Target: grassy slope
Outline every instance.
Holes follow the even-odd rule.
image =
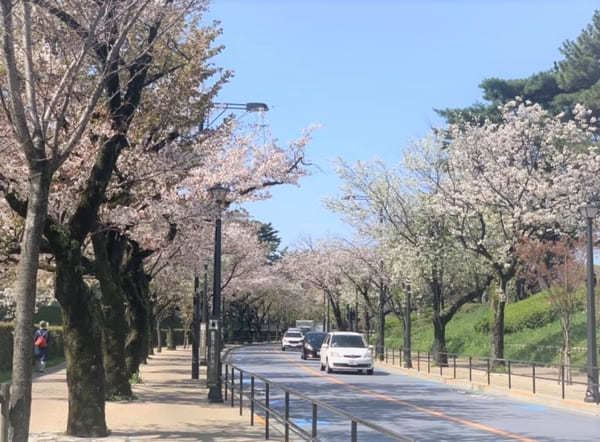
[[[529,328],[505,335],[505,357],[514,360],[549,362],[558,362],[558,352],[562,342],[562,335],[558,318],[542,327],[533,329]],[[454,317],[446,327],[447,352],[465,355],[480,356],[489,356],[489,334],[476,331],[476,326],[489,315],[489,306],[479,304],[470,304],[463,307]],[[425,315],[415,316],[413,318],[413,331],[412,342],[413,350],[430,351],[433,340],[433,328],[430,318]],[[580,311],[573,316],[572,337],[572,347],[586,347],[586,315],[584,311]],[[402,347],[403,338],[401,322],[396,317],[388,316],[386,322],[386,346]],[[585,364],[585,352],[573,350],[572,355],[574,364]],[[539,294],[529,298],[529,302],[537,302],[550,307],[543,294]],[[518,303],[508,305],[506,312],[506,319],[519,308]]]

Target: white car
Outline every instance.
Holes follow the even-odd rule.
[[[287,348],[291,348],[300,349],[303,343],[304,337],[300,330],[296,330],[288,329],[284,335],[282,339],[282,343],[281,348],[284,352]]]
[[[330,332],[321,346],[320,359],[320,368],[330,373],[334,371],[348,371],[365,372],[371,376],[373,373],[373,361],[370,348],[366,343],[364,338],[361,334],[352,332]]]

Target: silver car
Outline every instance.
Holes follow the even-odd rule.
[[[300,330],[287,330],[282,339],[282,343],[281,347],[282,351],[284,351],[289,348],[300,349],[303,343],[304,337]]]

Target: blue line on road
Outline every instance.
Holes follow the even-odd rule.
[[[294,419],[294,423],[299,426],[305,426],[312,425],[312,419],[301,418],[299,419]],[[317,426],[320,427],[325,426],[329,426],[330,422],[329,421],[317,420]]]

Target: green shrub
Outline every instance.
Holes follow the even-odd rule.
[[[57,326],[62,325],[62,308],[58,305],[52,305],[48,306],[41,306],[37,312],[34,316],[34,324],[39,324],[40,321],[45,320],[51,325]]]
[[[547,292],[541,292],[519,302],[507,305],[505,311],[505,333],[514,333],[526,329],[534,329],[542,327],[552,322],[557,319],[558,313],[550,307]],[[489,333],[493,320],[493,316],[490,310],[487,315],[479,319],[474,327],[475,331],[482,333]]]
[[[0,323],[0,371],[9,370],[12,365],[13,339],[13,325],[10,323]]]
[[[142,384],[143,382],[142,378],[139,372],[136,372],[132,374],[130,380],[129,379],[130,384]]]

